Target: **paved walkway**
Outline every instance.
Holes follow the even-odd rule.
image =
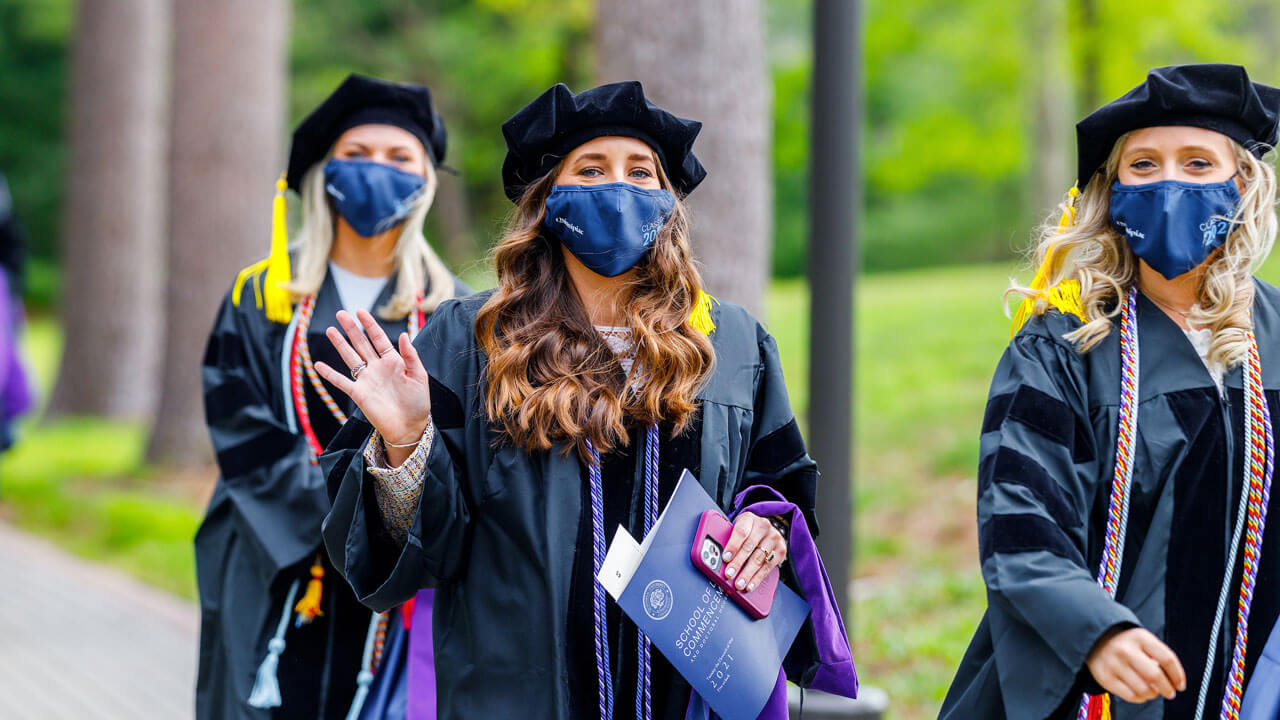
[[[192,717],[198,630],[198,609],[193,605],[143,585],[119,573],[84,562],[0,522],[0,719],[79,720],[87,719],[180,720]]]

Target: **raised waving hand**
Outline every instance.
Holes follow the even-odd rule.
[[[397,466],[408,454],[390,445],[411,445],[422,437],[430,416],[429,377],[407,333],[401,333],[396,347],[369,312],[360,309],[355,318],[345,311],[337,312],[337,320],[342,330],[331,326],[325,332],[351,373],[344,374],[321,362],[314,364],[318,373],[351,398],[388,444],[388,461]]]

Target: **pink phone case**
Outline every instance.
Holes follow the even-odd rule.
[[[723,559],[723,549],[732,535],[733,527],[729,520],[715,510],[707,510],[701,517],[691,551],[691,559],[697,568],[756,620],[766,617],[771,609],[780,572],[775,567],[753,591],[738,590],[731,579],[723,575],[726,564]]]

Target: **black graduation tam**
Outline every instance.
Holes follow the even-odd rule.
[[[1223,64],[1191,64],[1152,69],[1144,82],[1116,100],[1100,108],[1077,124],[1078,164],[1078,181],[1082,189],[1104,165],[1117,140],[1124,134],[1133,130],[1157,126],[1191,126],[1213,130],[1228,136],[1260,158],[1277,143],[1277,124],[1280,119],[1280,89],[1251,82],[1243,66]]]
[[[512,201],[516,201],[528,185],[548,173],[566,154],[587,141],[604,136],[625,136],[643,141],[653,149],[674,189],[683,195],[689,194],[705,177],[707,173],[692,152],[692,145],[701,128],[701,122],[680,118],[658,107],[645,98],[641,84],[635,80],[599,86],[575,95],[564,83],[558,83],[524,107],[503,124],[502,129],[508,148],[502,171],[505,193]]]
[[[366,124],[384,124],[399,127],[411,133],[421,141],[433,163],[438,166],[443,160],[446,148],[446,131],[443,121],[434,109],[429,88],[421,85],[390,82],[353,73],[324,101],[299,124],[292,137],[287,173],[288,186],[298,191],[304,174],[314,164],[324,158],[340,136],[353,127]]]

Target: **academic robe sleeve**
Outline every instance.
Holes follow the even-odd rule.
[[[982,429],[977,509],[981,566],[988,593],[988,616],[1001,691],[1009,717],[1047,718],[1071,693],[1092,682],[1084,661],[1097,640],[1111,627],[1140,624],[1132,611],[1110,598],[1096,582],[1094,570],[1086,566],[1088,512],[1098,493],[1109,493],[1113,448],[1095,448],[1085,394],[1086,380],[1080,355],[1037,317],[1011,343],[995,372]]]
[[[352,586],[358,600],[377,611],[384,611],[413,597],[419,589],[451,581],[462,568],[469,540],[474,495],[468,486],[463,397],[453,389],[470,387],[463,377],[469,359],[476,357],[471,326],[455,301],[446,301],[432,315],[414,343],[431,378],[430,387],[435,436],[427,455],[416,514],[401,547],[385,529],[380,516],[373,485],[378,480],[366,469],[365,450],[373,429],[361,415],[352,418],[330,444],[321,460],[333,497],[333,505],[324,523],[324,540],[332,562]]]
[[[313,463],[305,436],[291,429],[283,416],[283,397],[272,399],[272,393],[280,393],[279,382],[273,383],[270,373],[280,374],[279,346],[269,338],[277,330],[254,305],[251,287],[246,289],[240,305],[235,305],[229,295],[223,302],[210,335],[202,367],[205,411],[210,437],[222,475],[222,488],[236,512],[234,516],[265,566],[268,578],[318,550],[320,525],[328,505],[321,470]]]
[[[761,368],[756,385],[750,443],[745,471],[739,490],[761,485],[771,487],[803,512],[812,536],[817,537],[818,527],[815,512],[815,499],[818,474],[816,463],[810,458],[789,401],[776,342],[763,328],[757,325],[757,343]],[[743,497],[743,505],[772,498],[765,494],[752,492]]]

